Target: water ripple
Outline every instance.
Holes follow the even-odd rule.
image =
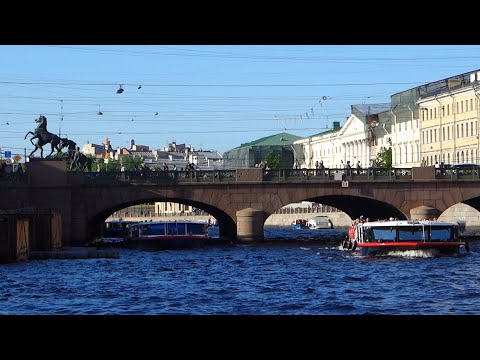
[[[480,297],[479,285],[480,271],[480,242],[471,242],[471,253],[455,257],[399,257],[361,258],[339,250],[337,244],[323,244],[306,238],[302,243],[282,243],[270,237],[264,245],[230,246],[178,251],[140,251],[119,249],[120,259],[61,260],[56,259],[0,265],[0,314],[96,314],[107,315],[148,314],[153,315],[176,314],[217,314],[221,315],[292,314],[363,315],[400,314],[480,314],[477,304]],[[274,235],[280,239],[281,231],[275,231]],[[293,236],[289,231],[286,237]]]

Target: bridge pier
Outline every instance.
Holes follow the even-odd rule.
[[[236,215],[237,217],[237,241],[241,243],[248,243],[260,241],[264,240],[264,230],[265,212],[263,211],[252,208],[247,208],[242,210],[237,211]]]
[[[422,206],[417,207],[410,210],[410,216],[411,220],[420,220],[438,218],[441,213],[438,209],[435,208],[422,205]]]

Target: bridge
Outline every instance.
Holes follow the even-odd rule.
[[[401,219],[435,218],[455,204],[465,203],[480,211],[480,186],[479,169],[475,168],[460,171],[437,169],[430,167],[385,169],[373,168],[359,170],[349,169],[286,169],[265,171],[257,168],[213,171],[83,172],[67,172],[66,161],[59,159],[32,159],[26,165],[26,173],[0,173],[0,211],[26,208],[48,209],[61,215],[63,245],[68,246],[79,246],[101,236],[104,222],[112,213],[129,206],[151,202],[175,202],[193,206],[206,211],[218,220],[221,238],[239,242],[262,241],[264,234],[264,222],[275,211],[288,204],[304,201],[313,201],[338,208],[354,219],[362,215],[371,219],[394,217]]]

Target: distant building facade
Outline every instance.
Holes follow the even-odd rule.
[[[348,163],[354,168],[358,163],[362,168],[371,166],[372,161],[376,158],[378,152],[382,147],[389,148],[390,117],[389,110],[391,105],[387,103],[385,104],[369,104],[351,105],[352,112],[342,128],[339,122],[333,122],[332,129],[310,137],[308,138],[296,141],[294,145],[302,145],[304,156],[300,167],[314,168],[317,161],[323,163],[324,167],[329,168],[342,168],[346,167]]]
[[[421,133],[421,153],[424,164],[431,165],[442,162],[446,164],[467,163],[480,164],[479,153],[480,145],[479,130],[480,70],[465,73],[432,83],[424,86],[417,102],[420,113]]]
[[[301,139],[301,137],[286,133],[281,133],[263,138],[247,143],[241,144],[241,146],[228,151],[223,154],[223,168],[228,169],[247,168],[254,167],[262,161],[270,151],[280,156],[281,162],[280,168],[291,168],[294,161],[294,149],[292,146],[295,141]]]

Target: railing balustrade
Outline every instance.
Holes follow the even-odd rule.
[[[84,172],[85,184],[109,184],[126,182],[131,183],[178,184],[237,182],[237,170],[201,170],[187,171],[183,170],[155,171],[149,171],[99,172]],[[359,181],[394,180],[412,180],[412,168],[372,168],[352,169],[326,168],[322,169],[272,169],[264,170],[262,181],[267,182],[312,181],[336,181],[340,180]],[[480,180],[480,165],[470,167],[435,169],[435,180]],[[28,173],[12,173],[0,172],[0,185],[30,184],[30,178]]]

